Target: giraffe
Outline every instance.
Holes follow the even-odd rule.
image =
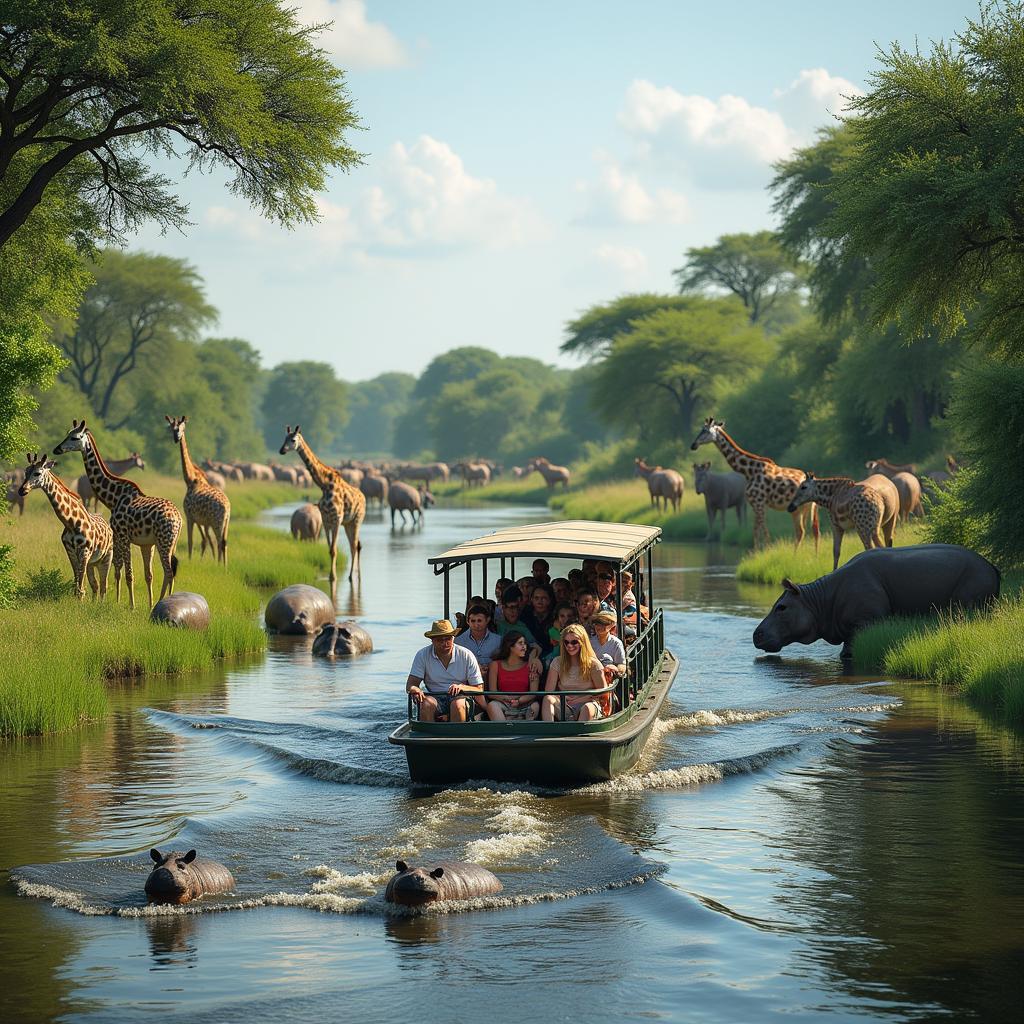
[[[807,473],[787,509],[794,513],[806,502],[817,502],[827,507],[832,524],[834,565],[833,572],[838,567],[844,530],[856,529],[866,551],[873,547],[892,546],[892,537],[896,519],[896,510],[886,519],[885,500],[878,490],[866,483],[856,483],[849,477],[816,478],[812,473]],[[884,545],[882,535],[883,525],[885,532]]]
[[[204,471],[196,466],[189,455],[185,434],[187,416],[173,418],[165,415],[173,440],[179,444],[181,457],[183,477],[187,488],[183,505],[188,533],[188,553],[191,560],[193,548],[193,526],[198,524],[201,541],[201,557],[204,556],[208,543],[218,560],[226,565],[230,506],[229,500],[224,492],[210,483]]]
[[[746,477],[746,497],[754,512],[754,546],[766,545],[770,539],[765,520],[766,508],[787,509],[806,474],[802,470],[778,466],[772,459],[750,453],[739,447],[724,430],[724,423],[709,416],[691,446],[693,451],[703,444],[714,443],[732,469]],[[792,512],[797,548],[805,535],[806,508],[802,508]],[[810,511],[816,553],[819,546],[820,538],[817,508],[812,503]]]
[[[366,502],[362,491],[346,482],[338,471],[326,465],[319,460],[302,436],[298,423],[294,428],[286,425],[286,437],[280,449],[282,455],[293,450],[297,452],[307,468],[315,484],[321,488],[322,495],[318,505],[320,509],[331,562],[329,579],[333,583],[337,580],[336,565],[338,527],[344,526],[350,549],[351,557],[349,580],[358,572],[361,576],[359,529],[365,515]]]
[[[107,469],[115,476],[119,476],[133,468],[146,469],[145,462],[137,451],[131,453],[127,458],[116,460],[110,460],[106,462]],[[78,479],[75,488],[87,506],[91,503],[94,511],[99,511],[99,501],[94,494],[87,474],[82,474]]]
[[[130,608],[135,609],[133,568],[131,558],[131,544],[140,546],[150,606],[153,602],[152,549],[157,546],[163,570],[163,581],[160,599],[172,592],[178,563],[174,552],[182,524],[181,514],[173,502],[166,499],[145,495],[135,482],[109,473],[84,418],[80,423],[76,419],[66,438],[54,448],[54,454],[80,451],[95,494],[111,511],[110,523],[114,539],[115,600],[119,601],[121,571],[123,567]]]
[[[74,577],[76,596],[80,601],[84,599],[86,573],[95,600],[98,594],[101,601],[105,598],[109,572],[113,555],[113,534],[110,526],[103,517],[88,510],[83,500],[52,472],[55,462],[47,460],[47,453],[27,454],[28,465],[18,494],[24,496],[37,487],[47,496],[56,515],[64,527],[61,540],[69,559]]]

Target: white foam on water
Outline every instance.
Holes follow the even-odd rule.
[[[586,793],[631,792],[635,793],[659,789],[685,788],[721,781],[727,777],[758,772],[779,757],[788,755],[799,749],[799,744],[790,744],[743,757],[702,764],[695,764],[641,773],[626,774],[615,779],[589,786],[580,792]]]
[[[546,838],[535,833],[518,834],[514,833],[505,833],[489,838],[475,840],[467,843],[465,850],[465,860],[491,865],[508,863],[520,857],[537,853],[547,845]]]
[[[346,874],[326,865],[319,865],[302,872],[305,876],[321,879],[312,886],[310,891],[314,893],[335,892],[342,890],[354,889],[369,894],[375,893],[381,886],[387,882],[393,872],[389,871],[380,873],[366,871],[353,874]]]
[[[793,713],[795,709],[744,711],[733,709],[721,709],[719,710],[700,710],[666,719],[657,719],[652,732],[652,740],[657,740],[669,733],[679,730],[697,730],[746,723],[757,722],[787,716]]]

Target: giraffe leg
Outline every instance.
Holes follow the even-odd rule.
[[[802,541],[805,535],[805,521],[807,514],[807,506],[802,506],[791,514],[793,522],[795,537],[795,548],[799,548]]]
[[[104,556],[99,565],[99,600],[104,601],[108,587],[108,577],[113,558],[113,549],[111,548]]]
[[[186,516],[187,525],[188,547],[188,551],[189,559],[191,560],[193,552],[193,533],[194,521],[191,516]],[[200,533],[202,533],[202,529],[200,527]]]
[[[81,602],[84,598],[86,564],[85,559],[88,555],[88,551],[76,543],[74,538],[70,537],[66,539],[62,538],[70,562],[73,575],[76,597]]]
[[[764,535],[767,533],[765,523],[765,509],[764,505],[759,503],[754,508],[754,546],[755,550],[765,544]]]
[[[361,575],[361,569],[359,565],[359,553],[360,549],[359,536],[359,532],[360,522],[357,520],[345,522],[345,530],[349,545],[351,558],[349,578],[350,582],[357,572]]]
[[[169,546],[160,545],[158,550],[163,573],[163,577],[160,600],[169,594],[173,593],[175,571],[174,546],[173,544]]]
[[[125,578],[125,582],[129,600],[130,609],[135,610],[133,566],[130,540],[126,538],[124,542],[125,546],[125,550],[123,554],[123,559]]]
[[[883,526],[884,543],[886,547],[893,547],[894,534],[897,526],[898,518],[898,513],[894,513],[893,515]]]
[[[815,549],[816,556],[819,551],[820,539],[819,516],[817,503],[811,503],[811,522],[814,539]]]
[[[119,534],[115,534],[112,550],[112,561],[114,569],[115,579],[115,603],[119,603],[121,588],[121,577],[122,569],[125,563],[123,545]],[[127,584],[127,571],[125,574],[126,586]]]
[[[147,589],[150,609],[152,609],[154,603],[153,598],[153,587],[152,583],[153,577],[152,562],[153,548],[152,544],[140,546],[141,550],[145,581]]]
[[[834,558],[833,571],[837,569],[841,553],[841,549],[844,532],[833,517],[832,525],[833,535],[833,554]]]
[[[96,599],[99,587],[97,577],[96,566],[93,560],[96,554],[95,549],[90,549],[87,555],[86,568],[88,580],[92,594],[93,601],[97,600]]]
[[[230,521],[230,512],[226,510],[221,524],[218,551],[218,558],[226,567],[227,559],[228,532]]]
[[[338,526],[336,524],[331,528],[326,530],[326,537],[329,549],[330,565],[329,579],[332,583],[337,580],[336,565]]]
[[[198,524],[201,543],[201,558],[204,557],[208,546],[213,554],[216,550],[211,535],[210,526],[201,523]]]

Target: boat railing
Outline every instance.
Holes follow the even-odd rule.
[[[635,697],[640,695],[655,674],[660,669],[664,652],[664,622],[662,610],[658,608],[648,622],[638,634],[633,643],[626,648],[626,654],[628,670],[623,680],[626,685],[630,686]],[[621,706],[626,707],[627,699]]]
[[[565,722],[565,698],[576,696],[602,697],[608,694],[615,694],[622,708],[621,695],[622,685],[628,679],[628,675],[599,689],[564,690],[552,691],[536,690],[518,692],[504,691],[465,691],[452,699],[463,697],[474,702],[480,707],[479,698],[490,698],[505,700],[512,698],[534,697],[542,700],[546,696],[560,697],[560,719]],[[410,721],[419,720],[418,711],[420,705],[408,693],[407,698],[407,711]]]

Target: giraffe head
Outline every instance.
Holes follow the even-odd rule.
[[[296,424],[294,428],[286,424],[286,436],[279,452],[282,456],[290,451],[297,450],[300,442],[303,441],[300,430],[300,425]]]
[[[816,479],[813,473],[807,472],[803,481],[800,485],[787,508],[788,512],[793,513],[802,505],[808,502],[815,501],[819,499]]]
[[[182,416],[176,418],[165,415],[165,419],[168,423],[172,438],[175,443],[180,443],[184,436],[188,417]]]
[[[63,441],[54,447],[53,454],[58,455],[74,451],[87,452],[91,446],[90,438],[85,419],[81,421],[73,420],[72,428]]]
[[[55,461],[49,460],[46,452],[37,454],[25,453],[28,464],[25,471],[25,478],[18,490],[19,495],[23,497],[33,489],[41,487],[55,465]]]
[[[705,421],[701,429],[691,445],[691,450],[697,450],[699,446],[704,444],[715,443],[719,435],[719,431],[725,426],[723,421],[715,421],[713,417],[708,417]]]

